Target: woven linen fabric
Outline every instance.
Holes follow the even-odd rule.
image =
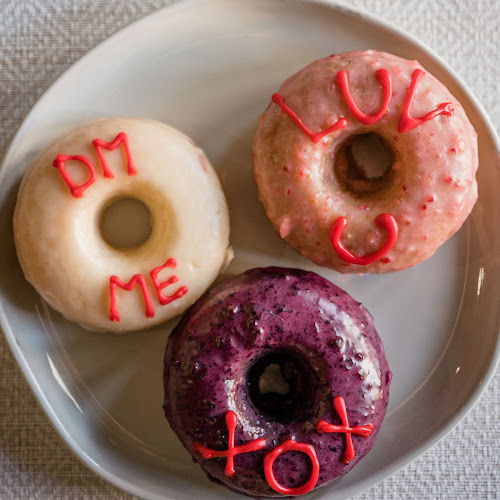
[[[40,95],[69,67],[90,49],[127,24],[170,3],[166,0],[133,0],[123,1],[83,0],[0,0],[0,157],[4,154],[17,129]],[[57,435],[32,394],[10,351],[4,336],[0,334],[0,499],[129,499],[134,497],[108,484],[80,463]],[[469,86],[486,110],[498,130],[500,122],[500,59],[498,52],[500,45],[500,8],[498,0],[478,0],[469,3],[456,0],[354,0],[349,4],[375,14],[414,35],[437,52]],[[467,499],[500,498],[500,373],[499,371],[473,410],[449,435],[419,458],[379,484],[356,496],[356,500],[379,499]]]

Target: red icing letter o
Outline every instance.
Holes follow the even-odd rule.
[[[267,453],[264,458],[264,469],[266,479],[270,487],[279,493],[286,495],[301,495],[310,492],[315,486],[318,480],[320,467],[314,447],[311,445],[303,443],[299,443],[291,439],[289,439],[273,450]],[[294,488],[287,488],[278,483],[274,475],[273,468],[274,461],[278,456],[284,452],[293,450],[298,451],[308,455],[312,463],[312,470],[311,475],[308,481],[302,485]]]

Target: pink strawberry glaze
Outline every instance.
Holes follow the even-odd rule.
[[[283,101],[313,133],[332,130],[316,142],[273,100],[260,118],[253,145],[254,173],[260,199],[275,229],[291,246],[316,263],[342,272],[375,273],[397,271],[413,266],[429,257],[460,228],[471,211],[477,198],[476,172],[478,167],[477,136],[461,105],[439,81],[415,61],[406,60],[390,54],[373,51],[364,51],[333,55],[314,62],[287,79],[277,91]],[[390,182],[371,195],[358,195],[349,191],[341,184],[334,171],[334,164],[342,144],[355,134],[376,133],[392,151],[394,160],[390,169]],[[337,254],[330,240],[332,223],[340,217],[348,218],[349,223],[343,236],[345,245],[354,256],[371,255],[383,247],[387,239],[387,231],[373,224],[374,218],[383,213],[392,215],[400,229],[396,243],[382,258],[368,264],[347,262]],[[342,116],[348,123],[343,129],[330,129]],[[389,100],[388,85],[390,79],[393,93]]]

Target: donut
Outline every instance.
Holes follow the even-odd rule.
[[[418,63],[385,53],[370,50],[332,55],[312,63],[285,80],[259,119],[253,146],[253,169],[260,199],[275,230],[288,244],[316,263],[346,273],[383,273],[406,269],[428,258],[461,227],[474,206],[477,196],[476,172],[478,167],[477,135],[462,106],[441,83]]]
[[[281,268],[261,268],[251,270],[223,282],[204,295],[184,316],[169,338],[164,359],[165,414],[173,431],[210,478],[236,492],[258,498],[268,498],[304,494],[328,483],[351,470],[372,447],[386,411],[391,376],[381,341],[368,311],[344,291],[313,272]]]
[[[104,118],[85,123],[61,136],[39,153],[26,172],[20,186],[13,220],[15,243],[19,262],[26,278],[49,305],[70,320],[88,329],[119,333],[146,329],[180,314],[199,298],[230,258],[228,208],[218,176],[201,149],[190,139],[175,129],[156,121],[134,118]],[[104,212],[119,200],[128,198],[143,203],[149,212],[152,231],[144,243],[129,248],[113,246],[104,238],[101,223]]]

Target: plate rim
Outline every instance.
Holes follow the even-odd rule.
[[[100,477],[115,487],[133,495],[154,500],[167,497],[137,486],[132,481],[126,481],[101,466],[85,453],[60,422],[56,413],[40,387],[6,318],[3,301],[0,300],[0,326],[18,366],[51,425],[72,453],[87,467]],[[470,101],[489,132],[497,154],[500,159],[500,138],[491,119],[468,85],[446,61],[436,52],[415,36],[396,25],[361,7],[349,5],[346,0],[291,0],[296,4],[304,4],[319,5],[382,28],[391,32],[411,43],[440,65],[444,69]],[[176,10],[191,9],[198,4],[207,4],[211,0],[173,0],[173,2],[130,22],[96,44],[67,67],[42,93],[22,120],[0,161],[0,185],[6,174],[6,167],[27,124],[49,94],[57,90],[73,72],[107,45],[126,35],[127,31],[132,30],[158,16],[166,16]],[[489,365],[480,384],[476,387],[460,411],[455,413],[433,436],[422,442],[414,450],[407,453],[400,460],[388,465],[369,478],[358,481],[356,493],[360,493],[386,479],[409,464],[445,438],[471,412],[490,384],[500,364],[500,326],[497,331],[495,348]],[[290,0],[271,0],[276,3]],[[215,0],[223,3],[228,0]]]

